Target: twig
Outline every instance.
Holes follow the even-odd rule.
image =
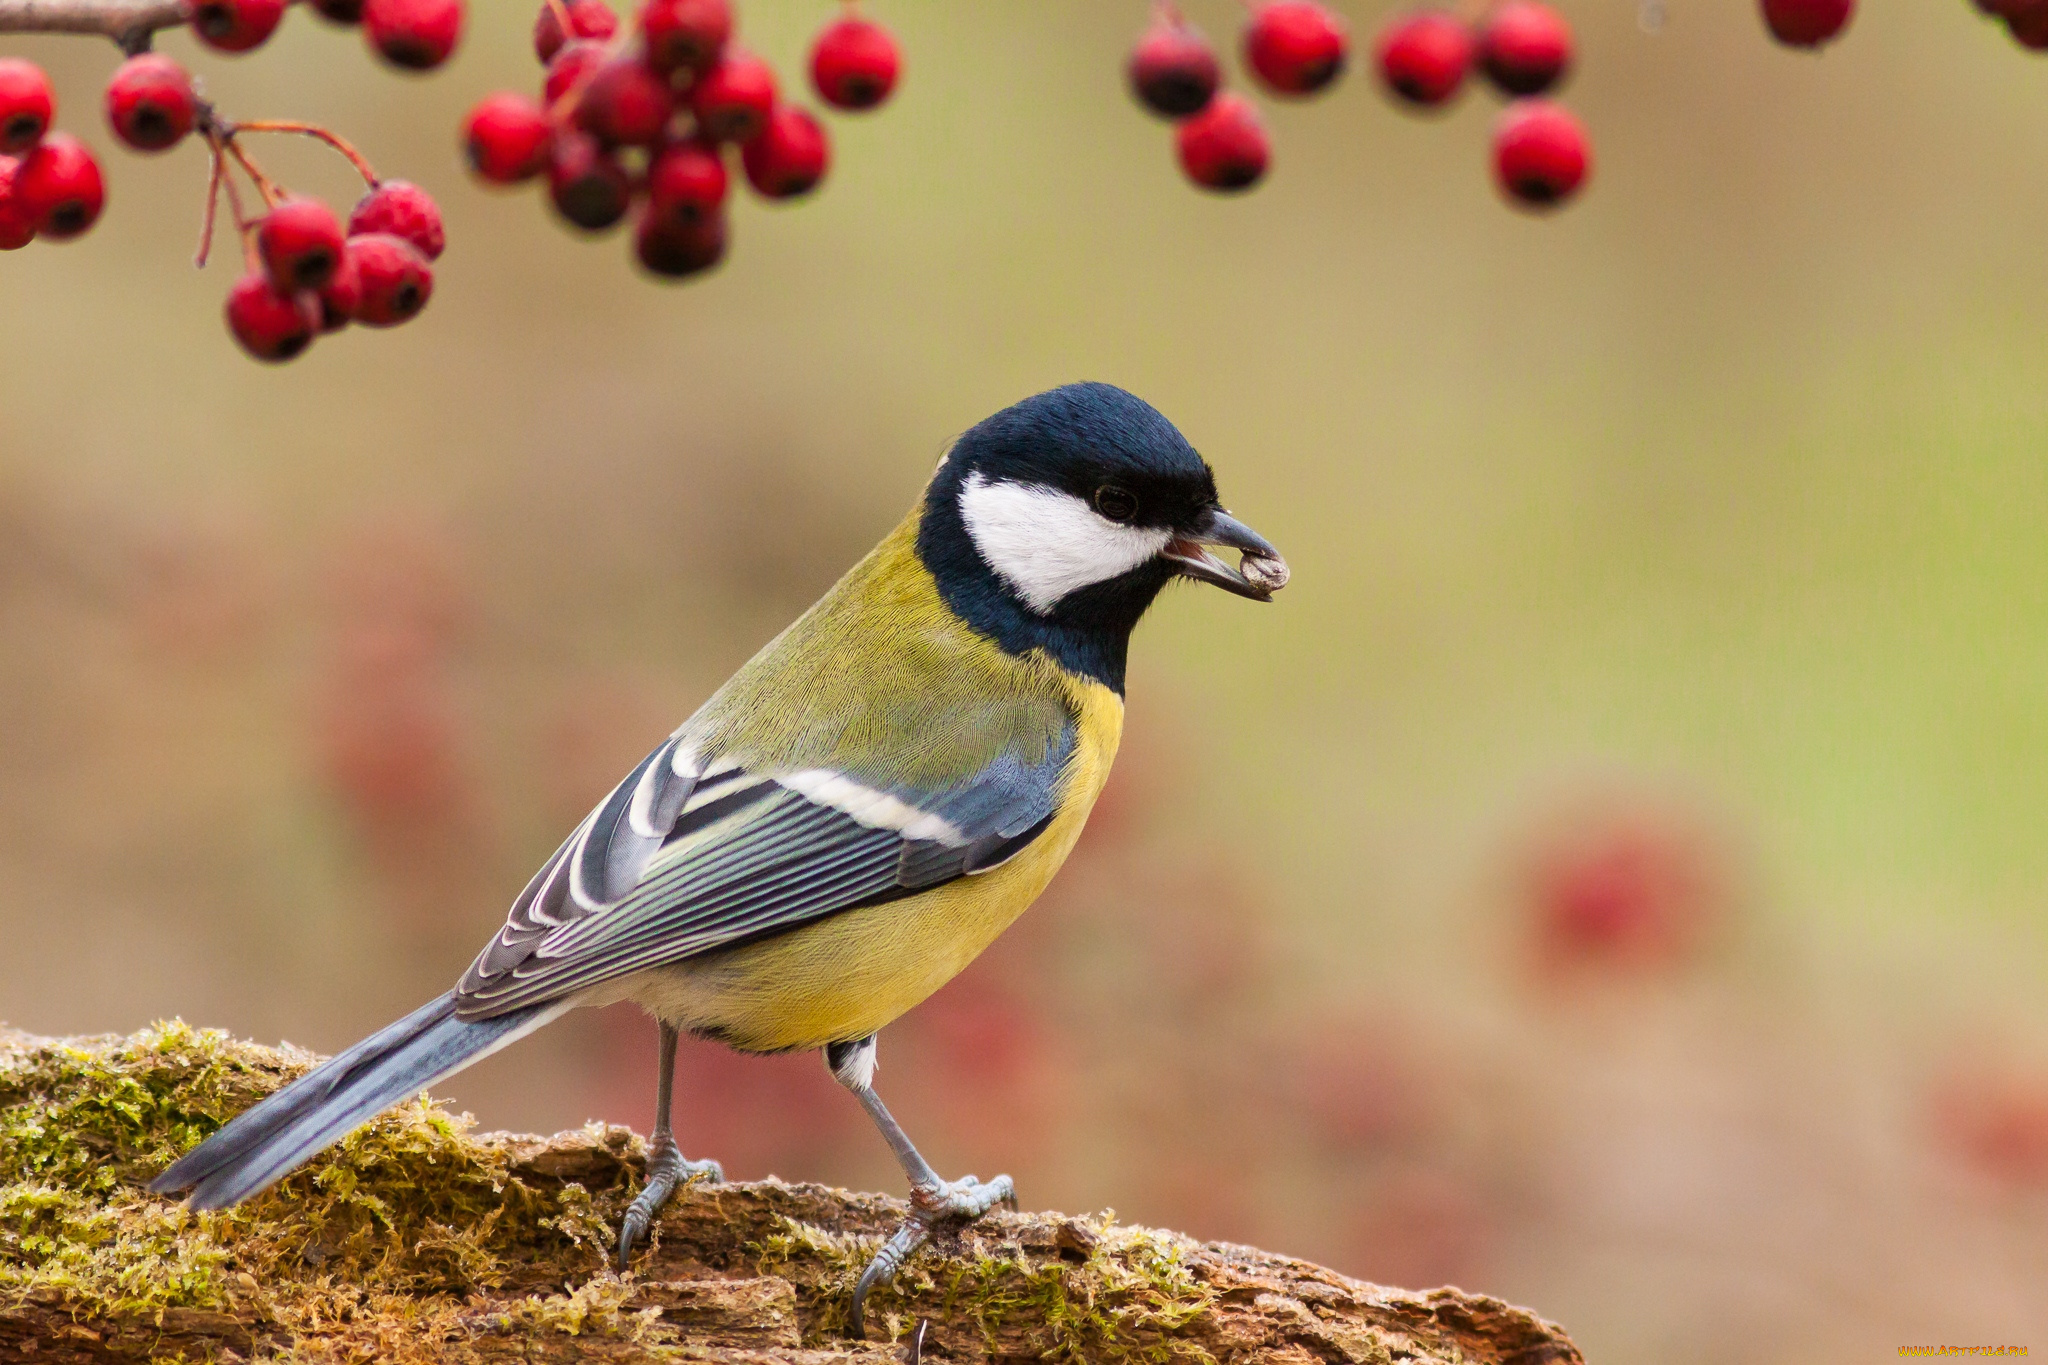
[[[98,35],[113,40],[131,54],[146,49],[152,33],[186,23],[186,16],[178,0],[0,0],[0,33],[68,33]]]
[[[216,226],[217,206],[225,177],[224,159],[217,140],[209,133],[208,139],[210,170],[208,187],[206,192],[200,241],[194,263],[196,268],[204,268],[208,260]]]
[[[379,178],[370,163],[346,140],[324,127],[295,120],[259,120],[238,123],[234,128],[237,133],[249,132],[296,133],[314,137],[326,143],[348,160],[372,188],[379,184]]]

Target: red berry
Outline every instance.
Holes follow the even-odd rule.
[[[41,236],[57,240],[72,239],[88,230],[100,214],[105,198],[102,174],[89,148],[68,133],[51,132],[22,160],[15,177],[14,191]]]
[[[1347,35],[1341,18],[1312,0],[1270,0],[1255,11],[1245,33],[1246,61],[1270,90],[1283,95],[1307,95],[1326,87],[1342,72],[1347,57]]]
[[[380,182],[355,205],[348,219],[347,232],[351,236],[373,233],[388,233],[410,240],[429,260],[438,259],[445,247],[445,232],[438,206],[427,192],[411,182],[392,179]]]
[[[376,233],[350,238],[346,247],[359,276],[361,295],[353,314],[355,320],[368,326],[387,327],[407,322],[425,307],[432,293],[433,281],[432,268],[426,257],[409,241],[389,234]]]
[[[829,104],[845,110],[863,110],[877,106],[891,94],[900,73],[901,60],[898,47],[888,31],[875,23],[850,15],[830,24],[818,37],[811,52],[811,76],[819,95]]]
[[[486,97],[473,108],[465,123],[464,142],[469,163],[479,176],[495,183],[515,183],[538,174],[546,165],[550,131],[548,119],[540,106],[528,97],[512,92],[498,92]]]
[[[339,267],[346,241],[338,218],[325,203],[315,198],[290,198],[272,208],[257,227],[257,249],[267,271],[282,290],[316,290],[328,282]]]
[[[1512,102],[1496,124],[1494,139],[1495,170],[1503,190],[1522,204],[1542,209],[1558,205],[1575,193],[1589,170],[1590,148],[1581,123],[1563,107],[1539,98]]]
[[[544,101],[551,108],[572,89],[578,87],[590,73],[594,73],[606,60],[609,51],[601,42],[587,40],[576,40],[563,45],[547,68],[544,85]]]
[[[751,186],[764,197],[775,199],[798,197],[812,190],[823,177],[829,164],[829,147],[823,127],[805,108],[782,104],[774,109],[765,130],[742,146],[742,164]]]
[[[284,292],[266,275],[259,272],[243,276],[230,291],[225,308],[227,323],[238,341],[249,354],[260,360],[274,363],[290,360],[308,348],[321,328],[321,313],[317,296],[307,291]]]
[[[192,131],[198,106],[189,74],[171,58],[157,53],[145,53],[129,58],[116,72],[106,91],[107,116],[116,134],[130,146],[143,151],[159,151],[174,145]]]
[[[1539,94],[1556,84],[1568,69],[1572,54],[1571,28],[1557,11],[1539,0],[1508,0],[1495,8],[1481,27],[1478,38],[1478,57],[1488,77],[1502,92],[1519,96]]]
[[[555,138],[551,151],[549,174],[550,199],[561,216],[573,225],[594,232],[616,225],[631,207],[633,179],[618,159],[590,134],[567,129]]]
[[[1176,140],[1180,162],[1189,178],[1202,187],[1224,191],[1246,190],[1263,176],[1271,155],[1267,136],[1252,103],[1241,96],[1227,91],[1218,95],[1205,110],[1180,124]]]
[[[184,0],[184,9],[188,22],[203,43],[222,51],[239,53],[253,49],[267,40],[282,21],[285,0]]]
[[[309,0],[312,6],[323,18],[340,25],[355,25],[361,21],[364,0]]]
[[[628,53],[609,59],[587,80],[577,109],[577,120],[584,129],[611,145],[652,146],[663,138],[674,114],[675,98],[670,86],[637,55]]]
[[[0,154],[14,155],[27,151],[44,135],[54,115],[54,99],[48,78],[41,68],[26,60],[0,57]]]
[[[2048,50],[2048,0],[2039,0],[2030,7],[2010,9],[2003,17],[2010,36],[2023,47],[2035,51]]]
[[[651,66],[667,75],[683,69],[699,73],[711,69],[719,61],[729,41],[733,25],[729,0],[645,0],[637,16]]]
[[[362,21],[365,34],[373,48],[392,64],[409,70],[428,70],[440,66],[455,50],[463,29],[465,14],[463,0],[363,0]]]
[[[318,293],[322,332],[340,331],[352,320],[361,303],[362,293],[361,275],[352,253],[344,250],[341,264],[327,284]]]
[[[1816,47],[1836,37],[1849,21],[1853,13],[1855,0],[1762,0],[1763,16],[1771,32],[1783,44],[1801,47]]]
[[[1221,84],[1221,73],[1217,58],[1206,37],[1171,10],[1161,9],[1131,54],[1127,73],[1138,99],[1156,113],[1172,119],[1186,118],[1206,107]]]
[[[536,53],[543,65],[551,64],[566,42],[576,39],[602,41],[610,39],[617,32],[618,22],[616,14],[603,0],[569,0],[562,8],[567,12],[572,32],[565,35],[553,4],[543,3],[537,15],[533,30],[533,40]]]
[[[715,146],[692,140],[663,147],[650,164],[647,177],[648,215],[675,226],[692,226],[717,216],[726,198],[729,182],[727,169]]]
[[[36,236],[36,227],[33,219],[15,191],[16,177],[20,163],[15,157],[0,156],[0,251],[12,251],[28,245]]]
[[[668,222],[651,212],[643,212],[636,233],[636,256],[645,269],[659,276],[678,279],[707,270],[722,259],[727,245],[727,222],[724,214],[715,214],[699,223],[681,226]]]
[[[1467,26],[1449,13],[1436,10],[1423,10],[1397,17],[1380,34],[1377,45],[1377,61],[1383,81],[1395,95],[1415,105],[1434,106],[1449,100],[1460,89],[1473,55],[1473,41]]]
[[[761,59],[736,48],[729,48],[722,60],[700,79],[692,91],[692,106],[700,135],[714,141],[748,142],[766,128],[776,103],[776,83],[773,70]]]

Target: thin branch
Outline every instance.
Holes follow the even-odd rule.
[[[111,39],[131,53],[145,49],[153,32],[185,24],[187,18],[178,0],[0,0],[0,33],[67,33],[97,35]]]
[[[324,142],[346,158],[363,177],[372,189],[379,184],[379,178],[371,165],[363,155],[346,140],[324,127],[296,120],[258,120],[238,123],[235,128],[236,133],[297,133],[314,137]]]

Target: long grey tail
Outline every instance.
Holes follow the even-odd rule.
[[[453,992],[442,996],[332,1058],[243,1113],[160,1174],[148,1187],[157,1194],[191,1190],[189,1202],[196,1209],[222,1209],[259,1193],[371,1118],[552,1020],[570,1007],[568,1002],[552,1002],[482,1020],[467,1021],[456,1018]]]

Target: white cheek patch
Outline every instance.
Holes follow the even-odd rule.
[[[969,475],[959,496],[963,521],[982,559],[1036,612],[1046,614],[1071,592],[1124,574],[1162,552],[1171,536],[1167,530],[1119,525],[1099,515],[1082,499],[1050,487],[1005,481],[990,482],[977,472]]]

